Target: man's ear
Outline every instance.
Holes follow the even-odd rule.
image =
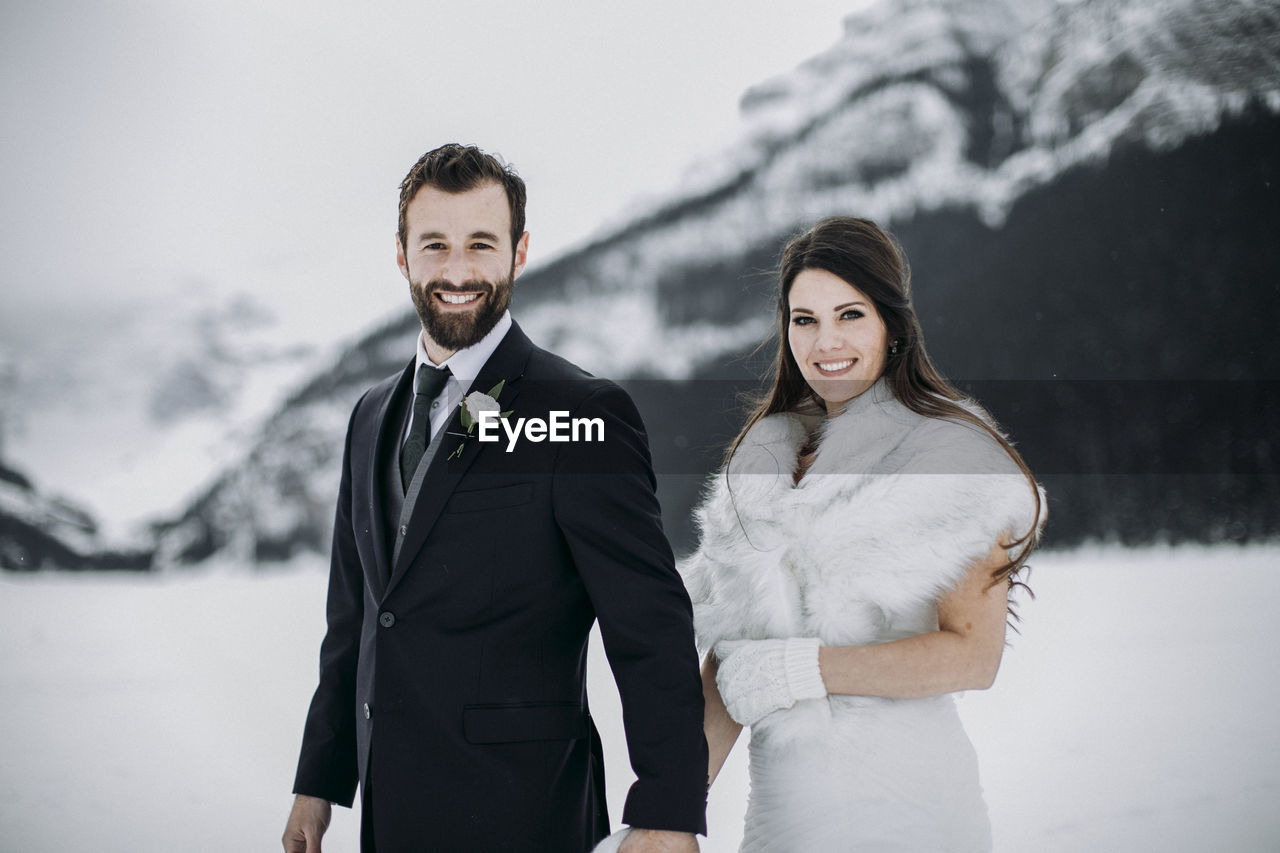
[[[406,258],[403,246],[401,242],[398,232],[395,237],[396,245],[396,262],[403,276],[409,281],[409,272]]]
[[[515,245],[513,257],[513,270],[512,275],[513,279],[518,277],[523,270],[527,262],[527,257],[529,241],[529,232],[525,231]]]

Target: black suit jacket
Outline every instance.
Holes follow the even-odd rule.
[[[600,741],[588,712],[585,685],[586,644],[590,627],[597,617],[622,701],[631,763],[638,777],[627,798],[622,821],[635,826],[705,833],[707,750],[702,731],[703,706],[690,604],[662,528],[646,436],[635,406],[622,390],[537,347],[513,324],[471,388],[485,391],[505,379],[499,402],[512,416],[548,418],[551,410],[604,421],[604,442],[519,442],[511,453],[506,443],[481,443],[474,434],[450,460],[461,439],[448,434],[432,460],[396,565],[390,564],[395,520],[388,517],[383,487],[399,448],[400,409],[411,394],[413,365],[369,390],[356,405],[348,428],[335,526],[320,679],[307,719],[294,791],[350,806],[359,779],[373,783],[373,819],[379,853],[427,850],[585,851],[608,832]],[[457,411],[446,431],[463,433]]]

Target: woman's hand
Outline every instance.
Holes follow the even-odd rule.
[[[716,645],[715,654],[721,661],[715,680],[730,716],[741,725],[750,726],[773,711],[789,708],[799,700],[825,697],[827,693],[819,667],[819,641],[815,638],[789,638],[783,639],[725,641]]]

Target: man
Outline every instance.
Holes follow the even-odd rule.
[[[626,393],[532,344],[507,313],[514,280],[525,267],[529,238],[524,229],[525,184],[509,168],[475,148],[448,144],[422,156],[401,185],[397,259],[422,323],[417,357],[403,372],[372,387],[357,404],[349,422],[336,518],[320,679],[307,719],[294,790],[297,796],[283,839],[287,851],[318,853],[332,803],[352,804],[358,780],[363,794],[362,851],[386,853],[429,851],[586,851],[608,833],[600,740],[588,712],[585,689],[586,640],[597,616],[623,705],[631,763],[638,777],[627,798],[622,821],[633,826],[622,851],[697,851],[694,833],[705,832],[707,751],[702,732],[702,698],[689,601],[663,535],[643,424]],[[561,412],[603,425],[571,442],[524,440],[481,441],[478,425],[468,432],[458,400],[467,391],[489,392],[497,386],[497,406],[511,423]]]

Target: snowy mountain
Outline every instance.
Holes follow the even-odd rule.
[[[253,430],[282,403],[289,390],[323,365],[318,348],[299,339],[264,303],[249,293],[220,294],[196,281],[163,299],[128,298],[100,309],[90,322],[63,315],[25,317],[18,332],[8,322],[0,332],[0,457],[16,462],[45,488],[71,495],[97,516],[108,537],[133,536],[132,526],[190,500],[218,471],[238,461]]]
[[[846,19],[843,39],[793,72],[750,89],[741,100],[744,130],[740,143],[694,164],[682,191],[520,279],[514,309],[534,341],[628,385],[648,422],[669,530],[678,546],[689,545],[688,507],[741,417],[734,395],[755,385],[767,354],[750,355],[770,330],[773,283],[768,272],[786,236],[825,214],[856,212],[890,225],[911,258],[916,301],[932,354],[945,372],[988,404],[1011,432],[1052,495],[1050,542],[1096,538],[1237,540],[1276,536],[1280,489],[1271,435],[1280,432],[1280,364],[1268,318],[1280,317],[1280,205],[1275,194],[1280,128],[1280,9],[1246,0],[1091,0],[890,0]],[[188,562],[221,552],[249,561],[281,559],[296,551],[326,549],[346,417],[364,387],[401,367],[411,355],[417,318],[407,311],[347,350],[271,416],[239,462],[228,467],[185,511],[156,526],[159,565]]]
[[[885,3],[846,20],[844,40],[791,74],[751,89],[741,101],[749,132],[741,145],[709,162],[689,183],[699,187],[567,259],[524,288],[523,323],[552,348],[607,375],[653,374],[683,379],[760,335],[766,318],[758,300],[734,300],[718,288],[684,287],[694,269],[712,278],[770,265],[785,235],[822,216],[853,211],[896,227],[941,210],[973,211],[988,228],[1000,228],[1016,201],[1081,166],[1102,164],[1123,147],[1163,153],[1251,111],[1280,112],[1280,14],[1273,5],[1190,0],[1088,3],[909,0]]]
[[[0,462],[0,568],[16,571],[32,571],[46,568],[139,570],[148,568],[153,560],[148,542],[131,547],[105,543],[92,516],[83,508],[65,498],[43,494],[24,474]]]

